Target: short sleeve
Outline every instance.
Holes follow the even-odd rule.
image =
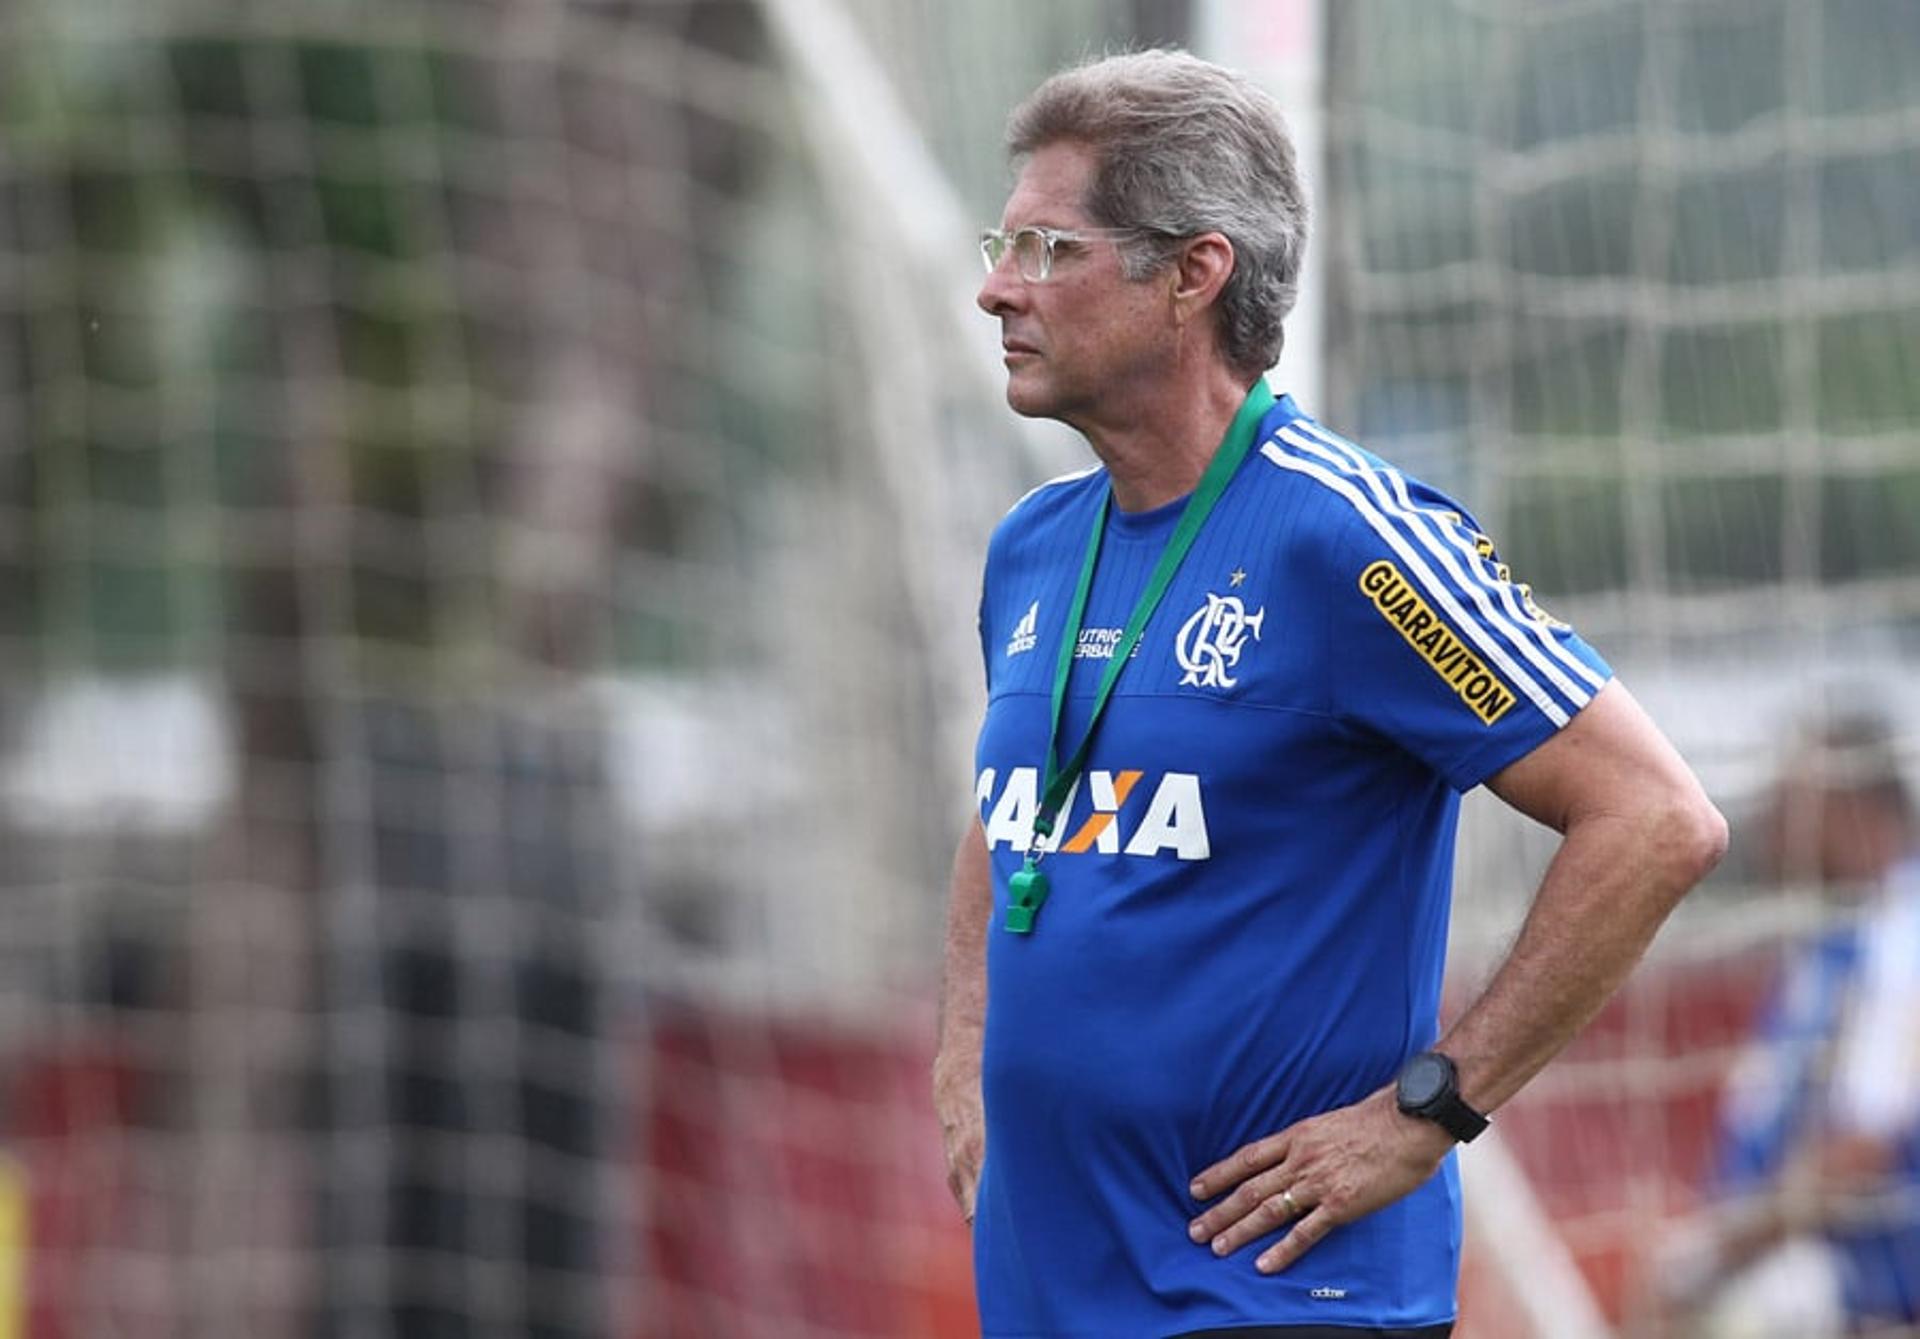
[[[1397,743],[1464,791],[1529,752],[1569,721],[1612,677],[1608,665],[1566,623],[1546,613],[1503,563],[1490,540],[1452,500],[1367,456],[1338,479],[1350,507],[1331,582],[1329,628],[1333,648],[1330,699],[1344,719]]]
[[[981,651],[983,680],[985,690],[991,695],[993,684],[993,660],[988,644],[989,617],[986,575],[983,570],[980,596],[977,609],[976,622]]]
[[[1000,583],[996,579],[996,572],[1003,564],[1007,530],[1004,519],[990,537],[982,566],[976,622],[980,648],[984,690],[990,698],[994,690],[996,659],[992,652],[992,636],[998,614],[995,592]]]

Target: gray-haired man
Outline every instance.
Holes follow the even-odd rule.
[[[1151,1339],[1208,1334],[1444,1336],[1451,1328],[1461,1220],[1451,1149],[1547,1062],[1615,989],[1669,910],[1724,849],[1725,826],[1686,767],[1590,647],[1531,603],[1461,507],[1361,450],[1265,389],[1304,253],[1306,214],[1286,133],[1270,100],[1238,76],[1180,53],[1153,52],[1107,59],[1054,76],[1013,113],[1008,137],[1020,171],[999,226],[984,234],[981,307],[1000,322],[1011,407],[1082,431],[1100,467],[1036,489],[1003,520],[990,547],[980,617],[990,697],[977,757],[979,819],[963,837],[953,871],[937,1092],[955,1195],[971,1215],[983,1332],[1006,1339]],[[1488,988],[1442,1038],[1437,1026],[1458,792],[1479,784],[1566,835],[1513,952]]]

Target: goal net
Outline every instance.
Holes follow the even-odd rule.
[[[902,1333],[911,1287],[934,1276],[940,1176],[922,1069],[938,875],[968,791],[951,746],[979,679],[970,629],[980,542],[1032,466],[1010,449],[962,347],[964,233],[943,268],[863,164],[831,158],[770,8],[748,4],[20,4],[0,15],[0,626],[6,658],[5,1208],[12,1222],[0,1332],[39,1335],[365,1336]]]
[[[1330,414],[1372,448],[1469,500],[1508,564],[1599,646],[1688,757],[1734,825],[1733,855],[1683,909],[1621,998],[1497,1123],[1538,1207],[1579,1264],[1603,1323],[1641,1322],[1664,1265],[1665,1224],[1698,1206],[1712,1180],[1727,1068],[1750,1049],[1756,1008],[1813,937],[1840,929],[1859,909],[1819,861],[1821,813],[1779,787],[1795,734],[1816,717],[1880,712],[1907,777],[1920,776],[1920,722],[1912,692],[1920,647],[1920,221],[1912,166],[1920,143],[1920,27],[1899,3],[1375,3],[1328,6],[1328,180],[1318,244],[1328,249]],[[1470,804],[1458,873],[1454,982],[1470,986],[1508,942],[1553,839],[1477,796]],[[1524,1276],[1532,1246],[1520,1238],[1507,1277]]]
[[[1170,0],[554,0],[16,2],[0,9],[0,715],[0,1336],[940,1337],[975,1333],[965,1237],[946,1199],[926,1076],[944,871],[965,806],[980,679],[973,627],[981,547],[1011,498],[1080,459],[1071,439],[1012,425],[993,376],[991,325],[971,312],[971,230],[1000,207],[1002,113],[1052,67],[1112,44],[1196,39],[1199,5]],[[1323,417],[1473,503],[1509,563],[1605,649],[1738,819],[1763,801],[1784,721],[1841,670],[1861,695],[1910,681],[1920,607],[1920,238],[1912,177],[1920,56],[1902,0],[1659,4],[1359,0],[1324,7]],[[1601,1024],[1508,1115],[1471,1255],[1463,1336],[1552,1334],[1500,1234],[1563,1242],[1563,1289],[1602,1327],[1627,1317],[1644,1282],[1646,1227],[1692,1202],[1719,1080],[1782,945],[1829,917],[1820,890],[1735,859]],[[1474,803],[1462,849],[1455,980],[1472,981],[1511,931],[1550,843]],[[1920,721],[1892,694],[1906,758]]]

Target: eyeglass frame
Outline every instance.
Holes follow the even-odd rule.
[[[981,230],[978,240],[980,254],[987,273],[993,274],[1007,254],[1014,254],[1016,270],[1026,282],[1043,283],[1050,279],[1056,245],[1061,242],[1074,243],[1147,235],[1156,230],[1142,227],[1104,227],[1060,229],[1039,225],[1025,225],[1010,231],[993,227]],[[1043,244],[1038,274],[1029,274],[1019,263],[1017,239],[1028,234],[1038,236]],[[997,245],[1001,248],[999,257],[994,256],[992,249]]]

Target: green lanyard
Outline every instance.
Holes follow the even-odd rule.
[[[1075,652],[1099,554],[1110,501],[1110,489],[1100,498],[1059,648],[1053,685],[1045,780],[1023,866],[1011,876],[1005,927],[1010,933],[1029,934],[1050,887],[1037,862],[1047,853],[1039,844],[1052,835],[1059,808],[1078,781],[1115,682],[1200,529],[1250,449],[1260,420],[1276,401],[1263,377],[1255,381],[1181,514],[1174,531],[1134,607],[1098,685],[1084,737],[1063,767],[1058,764],[1059,731]]]

